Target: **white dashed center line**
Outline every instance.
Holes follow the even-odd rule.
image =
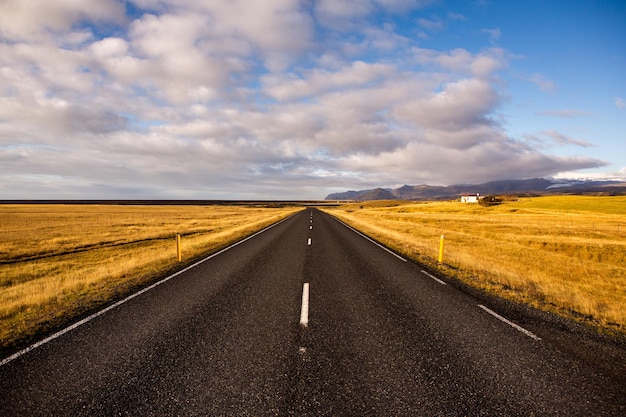
[[[308,326],[309,299],[309,283],[304,283],[303,286],[302,300],[300,320],[300,324],[303,328]]]

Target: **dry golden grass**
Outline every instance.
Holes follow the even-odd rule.
[[[235,206],[139,206],[97,205],[0,205],[0,327],[0,349],[9,347],[67,319],[89,310],[180,267],[176,257],[176,233],[181,233],[183,261],[187,263],[255,232],[295,212],[300,208],[270,208]]]
[[[567,196],[532,198],[490,207],[452,202],[415,203],[377,202],[341,206],[327,211],[406,256],[460,279],[472,285],[503,296],[596,325],[606,330],[626,333],[626,197],[592,197]],[[440,235],[445,235],[443,266],[437,264]]]

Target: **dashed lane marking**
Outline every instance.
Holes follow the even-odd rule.
[[[486,307],[482,305],[478,305],[480,308],[487,312],[501,321],[511,326],[517,330],[528,336],[535,340],[541,340],[541,338],[537,336],[533,333],[514,323],[503,317]]]
[[[421,270],[422,273],[440,284],[444,285],[448,285],[443,281],[441,280],[427,272],[423,270]]]
[[[303,286],[302,299],[300,319],[300,325],[303,327],[307,327],[308,325],[309,301],[309,283],[304,283]]]

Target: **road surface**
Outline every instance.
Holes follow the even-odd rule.
[[[382,248],[326,214],[308,208],[257,235],[53,337],[45,343],[4,360],[0,368],[0,416],[205,416],[209,415],[250,416],[288,415],[325,416],[611,416],[626,415],[626,379],[623,372],[625,349],[569,329],[567,325],[523,309],[508,309],[506,303],[475,296]]]

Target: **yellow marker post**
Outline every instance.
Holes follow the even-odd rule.
[[[439,254],[438,262],[441,264],[443,261],[444,242],[444,235],[441,235],[440,241]]]
[[[182,261],[181,244],[181,238],[180,234],[178,234],[176,235],[177,245],[177,256],[178,262],[180,262]]]

